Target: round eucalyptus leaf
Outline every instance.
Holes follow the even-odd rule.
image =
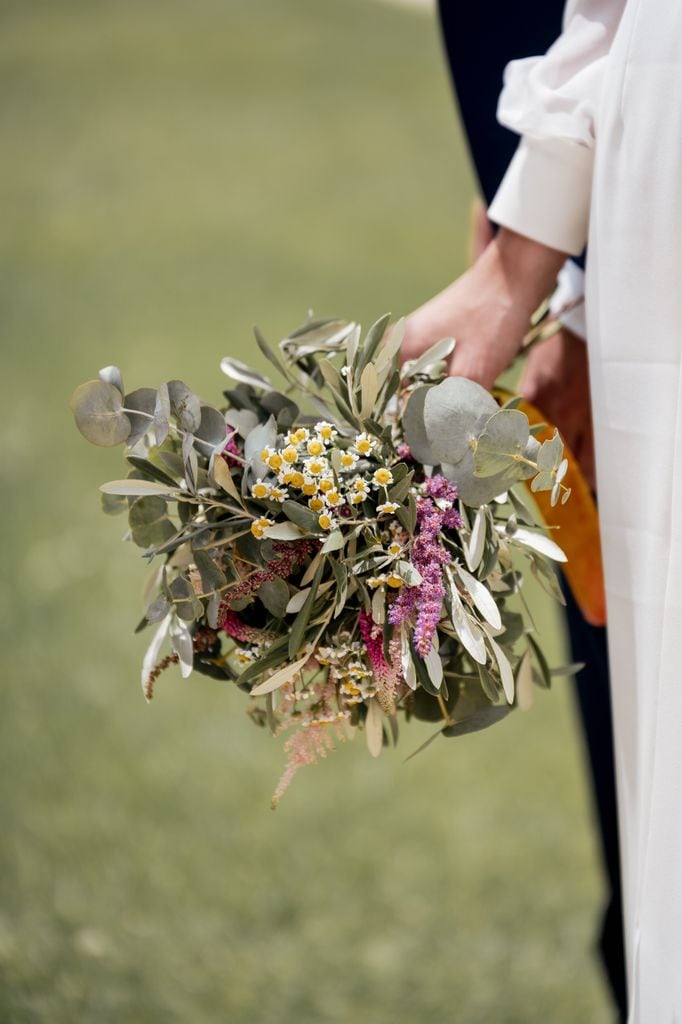
[[[505,471],[511,474],[510,479],[522,478],[524,474],[524,464],[520,461],[525,457],[524,453],[529,439],[529,424],[526,415],[519,410],[506,409],[495,412],[488,420],[477,442],[474,457],[474,464],[477,477],[490,477]],[[532,475],[535,468],[525,466],[525,469],[530,469]]]
[[[227,433],[227,426],[224,416],[214,407],[207,405],[201,405],[201,418],[199,426],[195,433],[196,438],[200,441],[205,442],[212,447],[216,447],[225,441]],[[207,445],[199,445],[200,450],[205,451]]]
[[[131,423],[131,431],[127,440],[129,446],[136,444],[146,433],[151,427],[153,422],[149,417],[154,415],[157,393],[155,389],[142,387],[125,396],[125,407]],[[147,415],[136,415],[138,413]]]
[[[118,367],[112,365],[101,368],[98,374],[99,379],[107,383],[111,384],[119,390],[121,394],[125,394],[121,371]]]
[[[166,500],[159,496],[151,495],[137,498],[130,507],[129,516],[129,523],[134,543],[144,548],[160,545],[175,535],[176,530],[168,517]]]
[[[442,472],[445,477],[456,484],[459,496],[466,506],[478,507],[489,502],[509,488],[510,480],[508,474],[504,472],[483,478],[476,475],[474,466],[473,453],[469,450],[462,459],[455,465],[444,463],[441,467]]]
[[[172,412],[176,417],[181,427],[188,432],[194,433],[198,430],[201,420],[201,405],[199,399],[182,380],[173,380],[168,382],[168,393]]]
[[[403,427],[405,439],[414,457],[420,462],[426,465],[435,465],[438,461],[431,448],[427,434],[424,417],[424,407],[427,396],[431,388],[426,385],[415,389],[411,394],[406,407],[403,419]]]
[[[78,429],[87,440],[96,445],[106,447],[116,446],[126,441],[131,432],[131,421],[123,409],[123,397],[120,391],[112,384],[102,380],[93,380],[80,385],[71,396],[70,405]]]
[[[459,377],[449,377],[428,391],[424,405],[424,419],[426,434],[437,463],[457,464],[470,449],[472,441],[477,439],[486,422],[498,409],[496,401],[488,391],[473,381]]]

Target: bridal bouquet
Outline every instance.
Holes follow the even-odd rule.
[[[527,569],[561,600],[553,562],[566,560],[524,499],[524,485],[551,492],[551,503],[567,500],[566,461],[558,432],[541,443],[514,399],[501,407],[489,393],[470,380],[443,376],[454,342],[446,338],[414,361],[400,365],[401,326],[385,316],[363,336],[359,325],[335,320],[309,320],[272,349],[257,331],[259,349],[281,377],[281,388],[237,359],[224,358],[220,368],[230,381],[219,408],[204,404],[180,379],[126,393],[119,369],[109,366],[75,391],[70,402],[79,430],[94,445],[126,445],[127,478],[102,485],[104,512],[127,515],[129,538],[156,566],[147,589],[147,607],[138,629],[154,628],[142,669],[142,688],[149,701],[161,671],[174,662],[186,677],[194,670],[234,684],[246,694],[248,715],[275,735],[287,732],[288,763],[272,800],[275,805],[299,766],[310,765],[360,728],[374,757],[398,733],[399,715],[439,723],[435,735],[457,736],[487,727],[529,700],[533,683],[549,686],[550,671],[524,610],[523,581]]]

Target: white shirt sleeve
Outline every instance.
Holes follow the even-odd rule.
[[[505,70],[504,85],[498,108],[498,121],[522,136],[521,142],[489,210],[490,220],[553,248],[575,255],[581,253],[587,240],[595,131],[595,114],[598,105],[605,63],[627,0],[568,0],[565,10],[563,32],[544,56],[512,61]]]
[[[571,260],[567,260],[559,273],[557,280],[557,287],[550,300],[550,314],[560,321],[562,325],[580,338],[586,341],[587,335],[584,298],[584,271],[575,263]]]

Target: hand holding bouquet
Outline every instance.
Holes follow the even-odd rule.
[[[385,316],[363,336],[356,323],[312,319],[283,339],[274,351],[256,331],[259,348],[282,378],[281,390],[245,364],[226,357],[220,367],[230,381],[220,409],[205,404],[179,379],[126,393],[119,369],[109,366],[77,389],[70,400],[79,430],[97,445],[126,444],[128,478],[102,485],[104,511],[127,513],[130,538],[156,566],[148,588],[149,602],[139,628],[155,628],[142,668],[143,693],[150,700],[159,673],[174,662],[186,677],[194,670],[234,683],[248,695],[248,715],[276,735],[287,732],[288,763],[273,799],[275,805],[299,766],[312,763],[361,728],[375,757],[390,737],[397,741],[399,715],[439,723],[436,735],[455,736],[485,728],[530,699],[533,682],[549,686],[550,670],[525,615],[522,589],[526,567],[561,601],[554,563],[565,558],[523,498],[523,483],[551,493],[552,503],[568,499],[562,442],[557,433],[541,444],[514,400],[501,408],[488,392],[469,380],[442,376],[454,342],[446,338],[415,361],[399,366],[401,329]]]

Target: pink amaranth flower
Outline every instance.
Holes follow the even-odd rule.
[[[407,443],[403,442],[398,445],[396,449],[396,453],[401,460],[410,460],[413,458],[412,453],[410,447]]]
[[[237,442],[237,432],[234,428],[221,454],[227,465],[233,468],[241,465],[241,458],[243,454]],[[236,455],[237,458],[231,457]]]
[[[402,681],[402,673],[399,642],[392,641],[389,647],[391,659],[389,664],[385,657],[383,647],[383,631],[381,626],[375,622],[370,615],[362,611],[359,616],[359,626],[377,686],[377,697],[385,710],[393,710],[393,700],[396,692]]]
[[[304,540],[291,543],[280,542],[273,545],[276,556],[261,569],[255,572],[227,592],[225,600],[222,604],[218,621],[222,624],[225,615],[230,608],[231,602],[254,592],[265,582],[269,582],[277,578],[287,579],[296,571],[316,547],[316,542]]]
[[[419,499],[417,505],[417,532],[412,546],[411,561],[422,577],[422,582],[416,586],[403,588],[389,610],[388,619],[391,624],[398,625],[408,620],[416,610],[416,620],[413,638],[414,648],[424,658],[429,652],[440,620],[445,592],[442,568],[450,562],[450,555],[438,539],[442,529],[456,529],[462,526],[462,519],[453,504],[457,496],[456,486],[438,474],[426,481],[425,496]]]

